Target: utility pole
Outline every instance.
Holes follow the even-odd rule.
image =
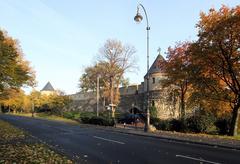
[[[32,100],[32,117],[34,117],[34,110],[35,112],[34,106],[34,102]]]
[[[97,76],[97,118],[99,115],[99,73]]]

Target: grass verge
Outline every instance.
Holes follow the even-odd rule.
[[[46,146],[37,142],[38,141],[28,141],[31,139],[24,132],[8,123],[4,121],[0,120],[0,128],[1,126],[0,135],[0,164],[21,163],[53,163],[64,163],[69,164],[73,163],[72,161],[68,159],[64,156],[57,153],[50,149]]]
[[[78,124],[80,123],[74,120],[69,119],[54,115],[52,115],[48,113],[35,113],[34,116],[36,118],[41,118],[50,120],[59,121],[72,124]],[[28,117],[32,117],[32,114],[30,113],[17,113],[13,114],[11,113],[12,115],[23,116]]]

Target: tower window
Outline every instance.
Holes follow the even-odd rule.
[[[152,78],[152,82],[154,85],[155,81],[155,77]]]
[[[155,101],[153,99],[152,101],[152,105],[154,108],[155,104]]]

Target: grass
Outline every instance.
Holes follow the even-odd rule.
[[[223,138],[236,140],[240,140],[240,135],[236,135],[238,136],[218,136],[222,138]]]
[[[50,120],[59,121],[72,124],[79,124],[78,122],[74,120],[61,117],[60,116],[52,115],[48,113],[35,113],[34,116],[36,118],[41,118]],[[32,114],[30,113],[16,113],[12,115],[23,116],[28,117],[32,117]]]
[[[215,135],[200,133],[196,134],[194,134],[192,135],[198,136],[210,138],[214,138],[225,139],[236,140],[240,140],[240,135],[234,136],[220,135]]]
[[[70,119],[54,115],[52,115],[48,113],[39,113],[35,115],[37,116],[36,117],[47,119],[52,120],[59,121],[72,124],[79,124],[77,121]]]
[[[69,164],[73,163],[72,161],[68,159],[64,156],[57,153],[50,149],[46,146],[37,142],[38,141],[28,141],[30,140],[26,133],[19,129],[4,121],[0,120],[0,125],[1,129],[0,134],[0,164],[21,163],[64,163]]]

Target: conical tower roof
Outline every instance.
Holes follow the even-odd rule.
[[[48,82],[41,91],[54,91],[54,89],[50,82]]]
[[[166,61],[162,55],[160,53],[159,51],[159,53],[155,60],[151,66],[148,72],[149,74],[158,73],[163,73],[165,72],[164,67],[164,63],[165,65]],[[146,73],[145,78],[147,75]]]

